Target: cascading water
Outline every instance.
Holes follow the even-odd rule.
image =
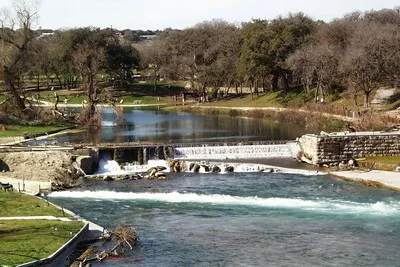
[[[268,145],[254,145],[232,146],[207,146],[205,145],[201,147],[182,147],[174,149],[174,158],[177,159],[237,159],[264,158],[295,158],[297,154],[300,150],[296,143],[286,143],[288,144]]]

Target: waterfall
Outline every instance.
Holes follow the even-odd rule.
[[[222,160],[227,159],[239,159],[262,158],[295,158],[297,154],[300,150],[296,143],[286,143],[288,144],[266,145],[254,145],[232,146],[208,146],[204,145],[201,147],[182,147],[174,149],[174,159],[218,159]]]

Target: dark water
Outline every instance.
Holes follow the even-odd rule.
[[[105,142],[135,142],[142,141],[166,143],[210,142],[249,141],[284,140],[293,140],[298,137],[307,132],[304,125],[295,125],[283,122],[277,122],[269,120],[255,119],[249,119],[236,117],[222,116],[209,116],[197,115],[181,112],[169,112],[162,110],[154,110],[148,109],[142,110],[130,108],[124,108],[124,117],[126,121],[126,125],[119,127],[115,125],[116,115],[112,109],[108,108],[100,109],[103,120],[103,128],[98,133],[78,134],[72,134],[61,137],[57,137],[56,141],[60,143],[67,142],[75,143],[84,142],[92,142],[96,143]],[[48,140],[45,142],[51,142],[55,140]]]
[[[63,205],[84,217],[94,221],[105,227],[112,228],[118,224],[134,225],[141,237],[140,245],[126,255],[130,260],[139,257],[146,259],[140,263],[108,261],[94,266],[129,266],[133,264],[140,266],[398,266],[400,258],[398,253],[400,249],[400,193],[335,180],[327,176],[307,176],[296,174],[262,173],[204,174],[185,173],[187,174],[169,174],[168,180],[162,181],[145,180],[140,181],[106,182],[97,182],[89,184],[77,191],[54,193],[49,197],[52,201]]]

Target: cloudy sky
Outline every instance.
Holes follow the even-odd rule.
[[[43,28],[49,28],[54,29],[79,27],[83,26],[110,27],[121,29],[138,29],[149,30],[164,29],[168,27],[181,29],[189,27],[206,20],[221,19],[231,22],[239,22],[248,21],[253,18],[270,19],[278,16],[301,11],[315,19],[329,21],[334,18],[341,17],[345,14],[357,10],[364,11],[373,9],[392,8],[399,5],[398,0],[273,0],[153,0],[40,0],[40,13],[39,25]],[[0,0],[0,7],[11,6],[12,0]]]

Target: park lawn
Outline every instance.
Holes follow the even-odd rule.
[[[68,222],[41,220],[17,220],[13,221],[0,221],[0,238],[1,242],[0,251],[0,266],[13,266],[45,258],[51,255],[55,252],[64,244],[80,231],[84,224],[81,222]]]
[[[0,131],[0,137],[13,137],[18,136],[27,135],[31,137],[46,134],[44,133],[49,133],[59,131],[70,128],[72,126],[70,125],[5,125],[5,129],[4,131]]]
[[[122,99],[123,101],[122,105],[123,104],[134,104],[136,100],[137,101],[141,101],[141,104],[163,104],[167,103],[163,100],[166,100],[162,97],[159,98],[150,96],[142,96],[128,95],[124,95],[126,96],[121,96],[117,98],[117,104],[119,104]]]
[[[211,106],[216,106],[239,107],[277,107],[279,108],[284,106],[278,92],[273,92],[271,93],[260,93],[258,98],[254,93],[253,97],[247,94],[242,97],[236,96],[238,97],[221,98],[215,101],[205,104]]]
[[[15,192],[10,192],[0,191],[0,217],[7,217],[30,216],[40,216],[71,217],[66,212],[64,216],[62,211],[52,205],[47,204],[45,200],[34,197],[27,195]]]

